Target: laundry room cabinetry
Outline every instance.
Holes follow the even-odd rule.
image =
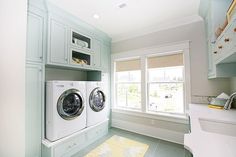
[[[43,4],[39,7],[30,1],[29,2],[28,10],[27,27],[27,38],[26,61],[25,78],[26,90],[25,97],[26,103],[25,118],[26,140],[25,147],[26,157],[41,157],[41,148],[42,138],[44,135],[43,127],[44,123],[43,113],[44,107],[44,66],[46,47],[46,31],[47,27],[46,22],[46,11],[43,7]]]
[[[61,68],[67,68],[84,70],[93,71],[102,71],[103,69],[102,62],[108,62],[106,59],[102,58],[104,44],[109,45],[111,40],[106,34],[97,29],[92,26],[85,23],[79,19],[61,9],[57,8],[51,4],[48,4],[48,46],[47,59],[46,66],[57,66]],[[108,52],[106,50],[105,54]]]
[[[42,13],[42,11],[34,9],[34,11],[28,11],[28,15],[27,30],[27,43],[26,60],[29,61],[41,63],[43,62],[44,55],[43,52],[43,43],[45,36],[44,32],[45,26],[44,13]]]
[[[41,150],[42,130],[42,110],[43,98],[42,100],[43,94],[43,66],[39,64],[34,64],[30,63],[32,64],[26,64],[26,118],[26,157],[41,157]]]
[[[93,51],[94,49],[93,54],[93,66],[98,69],[102,68],[101,67],[101,61],[102,63],[101,57],[102,45],[101,41],[100,41],[96,39],[94,39],[93,42]]]
[[[104,43],[102,46],[101,59],[101,68],[103,72],[108,73],[110,72],[110,67],[111,67],[110,63],[111,53],[111,46]]]
[[[229,31],[234,22],[234,20],[228,21],[228,24],[224,30],[218,38],[216,35],[216,30],[225,23],[226,18],[226,14],[230,5],[232,1],[233,0],[201,0],[200,2],[199,13],[203,18],[205,23],[207,52],[208,60],[208,78],[210,79],[214,78],[229,77],[236,76],[236,71],[234,70],[236,67],[236,55],[234,55],[236,51],[235,45],[233,46],[233,41],[229,39],[234,33],[233,32],[235,31]],[[232,47],[232,49],[229,49],[229,47]]]
[[[47,59],[47,63],[63,65],[67,65],[68,63],[68,44],[67,39],[68,29],[66,25],[61,21],[55,18],[51,17],[49,17],[48,42],[48,50]]]
[[[56,141],[54,142],[49,142],[48,140],[44,139],[43,142],[43,152],[42,156],[45,157],[69,157],[78,153],[84,149],[87,146],[91,144],[97,140],[98,139],[104,136],[108,133],[108,120],[106,120],[96,125],[89,127],[67,137]]]

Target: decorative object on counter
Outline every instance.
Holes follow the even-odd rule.
[[[236,12],[236,0],[233,0],[227,12],[227,19],[229,23],[231,20],[232,15]]]
[[[215,98],[211,98],[210,103],[208,105],[209,108],[223,109],[225,105],[229,98],[229,96],[227,94],[223,93],[220,94],[220,95]]]

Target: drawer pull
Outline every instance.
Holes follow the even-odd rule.
[[[224,40],[225,42],[229,42],[229,38],[225,38]]]
[[[212,52],[215,54],[217,54],[217,51]]]
[[[224,47],[222,46],[218,46],[219,49],[222,49]]]

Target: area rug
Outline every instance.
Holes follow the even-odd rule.
[[[96,148],[87,154],[85,157],[144,157],[145,154],[149,146],[146,144],[136,141],[126,138],[120,136],[114,135]]]

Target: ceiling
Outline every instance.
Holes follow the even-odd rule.
[[[82,20],[92,25],[108,34],[112,39],[113,43],[114,42],[153,32],[162,29],[189,22],[197,18],[199,3],[200,0],[49,0],[50,2],[63,9],[78,17]],[[118,6],[124,4],[127,6],[121,8]],[[99,18],[94,18],[94,14],[98,14]]]

